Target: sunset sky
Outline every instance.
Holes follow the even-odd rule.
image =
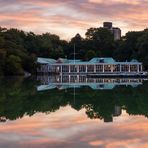
[[[104,21],[112,21],[115,27],[121,27],[123,36],[127,31],[132,30],[141,30],[147,27],[148,21],[148,0],[0,0],[0,26],[10,28],[14,27],[20,29],[27,31],[32,31],[39,34],[47,32],[54,33],[58,35],[63,39],[69,39],[79,32],[83,36],[88,28],[93,27],[101,27]]]
[[[148,123],[147,121],[148,119],[143,116],[130,116],[124,111],[122,111],[122,115],[114,118],[114,122],[109,123],[105,123],[101,120],[98,119],[94,120],[88,119],[84,109],[79,111],[79,112],[73,109],[69,106],[61,108],[54,113],[46,114],[38,113],[32,116],[33,117],[26,116],[20,119],[13,121],[9,121],[5,124],[0,122],[0,147],[11,148],[23,147],[24,148],[28,147],[43,148],[53,147],[56,148],[63,147],[70,148],[68,147],[75,148],[79,148],[83,147],[88,148],[92,147],[97,148],[140,148],[148,148]]]

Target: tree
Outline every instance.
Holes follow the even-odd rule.
[[[131,49],[127,47],[127,45],[125,41],[118,41],[117,45],[116,49],[117,48],[114,52],[113,57],[118,61],[123,61],[130,60],[133,52],[132,51]]]
[[[85,58],[87,60],[89,60],[95,57],[96,57],[96,55],[95,51],[91,50],[90,50],[86,53]]]
[[[86,34],[86,38],[89,49],[96,51],[98,51],[99,49],[100,56],[112,57],[112,54],[115,47],[114,48],[115,41],[114,43],[114,38],[113,33],[109,30],[105,28],[91,28],[87,30]]]
[[[75,49],[75,58],[78,59],[82,58],[82,56],[80,52],[81,51],[83,50],[83,43],[84,39],[82,38],[80,34],[76,34],[71,40],[69,43],[69,47],[67,53],[69,54],[67,54],[69,58],[74,58],[74,47]]]
[[[4,74],[4,70],[6,59],[6,50],[4,49],[0,49],[0,75],[3,75]]]
[[[12,55],[10,55],[6,60],[5,70],[5,74],[8,75],[20,75],[24,74],[23,68],[22,68],[21,64],[21,60],[18,56]]]
[[[1,35],[0,38],[0,47],[1,49],[4,45],[5,41],[3,37]]]

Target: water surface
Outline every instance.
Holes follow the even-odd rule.
[[[131,81],[124,80],[124,85],[120,85],[121,80],[87,80],[87,84],[83,85],[84,81],[79,82],[75,80],[68,85],[67,79],[61,82],[41,77],[39,78],[1,78],[0,83],[0,147],[10,147],[14,148],[19,147],[29,148],[35,147],[40,148],[47,147],[65,147],[70,148],[81,147],[120,148],[147,148],[148,146],[148,91],[148,81],[130,80]],[[113,86],[113,82],[117,84]],[[131,86],[129,83],[126,82],[131,82]],[[73,82],[76,85],[72,85]]]

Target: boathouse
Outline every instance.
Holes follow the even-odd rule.
[[[60,58],[57,60],[46,58],[40,58],[40,56],[37,60],[37,62],[39,65],[38,69],[37,70],[38,73],[47,73],[66,74],[113,74],[124,73],[128,74],[133,73],[138,73],[143,72],[143,68],[142,63],[137,61],[138,60],[132,60],[129,62],[118,62],[116,61],[112,58],[94,58],[89,61],[75,60],[64,59]]]

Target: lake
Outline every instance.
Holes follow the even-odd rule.
[[[147,148],[148,146],[148,81],[141,79],[96,79],[74,76],[65,76],[61,77],[57,76],[51,77],[44,77],[40,76],[35,78],[10,77],[0,79],[0,147],[4,148],[14,148],[18,147],[25,148],[61,148],[59,147],[68,148],[87,148],[91,147],[108,148]]]

